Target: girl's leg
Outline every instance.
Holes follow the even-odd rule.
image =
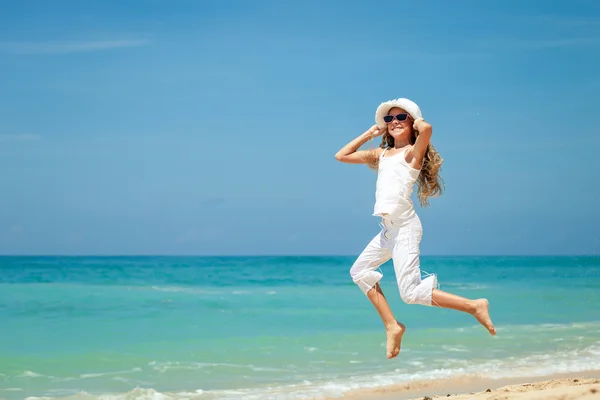
[[[376,309],[380,316],[384,325],[386,332],[386,355],[388,359],[394,358],[399,354],[401,347],[401,343],[402,337],[406,330],[406,326],[397,321],[378,282],[367,294],[367,296]]]
[[[393,256],[394,264],[401,297],[406,304],[418,304],[452,309],[462,311],[472,315],[493,335],[497,334],[489,315],[489,305],[486,299],[471,300],[437,289],[437,276],[431,275],[422,281],[420,266],[420,243],[422,236],[422,228],[418,218],[414,218],[398,230]]]
[[[372,303],[381,318],[385,328],[387,337],[386,352],[388,358],[394,358],[399,354],[402,336],[405,330],[405,326],[397,322],[379,284],[382,277],[381,273],[375,270],[391,258],[391,254],[387,246],[387,230],[384,228],[366,247],[357,259],[350,270],[350,274],[353,280]]]
[[[432,291],[437,285],[437,276],[431,275],[424,279],[421,278],[420,259],[420,243],[422,235],[420,220],[415,217],[414,219],[394,222],[401,225],[395,232],[395,245],[393,249],[393,260],[400,296],[403,301],[408,304],[418,304],[430,306],[432,303]]]
[[[433,289],[432,294],[432,305],[444,308],[452,309],[468,313],[474,316],[480,324],[484,326],[493,336],[497,333],[489,315],[489,304],[487,299],[479,299],[473,300],[462,297],[436,289]]]

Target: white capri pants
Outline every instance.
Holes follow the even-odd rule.
[[[420,244],[422,236],[422,228],[421,221],[416,213],[406,219],[383,216],[381,225],[382,229],[380,233],[373,238],[356,260],[349,271],[353,280],[365,294],[379,282],[383,275],[377,269],[385,262],[392,258],[398,286],[401,298],[406,304],[418,304],[432,306],[432,291],[438,284],[436,275],[431,274],[424,279],[421,278],[420,261]]]

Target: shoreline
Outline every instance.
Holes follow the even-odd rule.
[[[555,374],[540,376],[529,376],[516,378],[503,378],[495,379],[470,376],[441,379],[416,381],[369,389],[357,389],[349,391],[340,397],[326,397],[327,400],[415,400],[447,398],[453,400],[462,400],[471,399],[475,400],[548,399],[600,399],[600,370],[590,370],[586,371]]]

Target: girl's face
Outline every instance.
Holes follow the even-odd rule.
[[[402,137],[408,137],[412,131],[412,127],[413,123],[412,119],[408,113],[404,110],[400,108],[395,107],[395,108],[390,109],[387,116],[383,118],[386,120],[388,133],[395,139],[398,139]]]

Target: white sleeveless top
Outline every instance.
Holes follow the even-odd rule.
[[[407,149],[389,157],[383,157],[388,149],[384,149],[379,158],[378,176],[376,186],[376,199],[373,216],[382,216],[386,214],[393,216],[408,216],[414,212],[413,204],[411,197],[415,183],[421,171],[412,167],[405,161],[404,155]]]

